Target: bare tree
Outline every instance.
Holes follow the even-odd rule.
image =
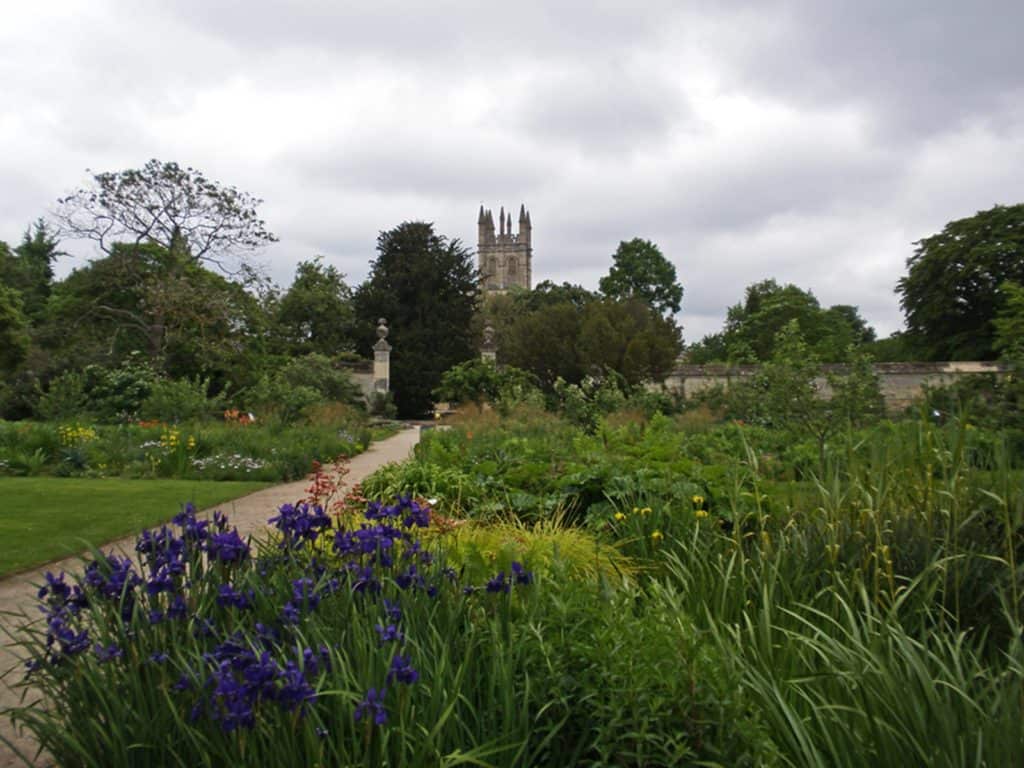
[[[93,174],[93,185],[78,190],[59,200],[55,216],[63,237],[93,240],[104,253],[110,254],[115,243],[157,244],[194,262],[211,264],[232,274],[232,260],[237,259],[243,272],[252,272],[242,256],[277,240],[255,211],[263,201],[233,187],[227,187],[208,179],[198,170],[152,159],[143,168]]]

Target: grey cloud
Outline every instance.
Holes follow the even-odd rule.
[[[373,194],[406,194],[456,197],[496,188],[528,190],[541,181],[543,172],[524,149],[514,146],[503,147],[499,141],[491,145],[474,147],[471,142],[460,143],[452,137],[426,127],[422,135],[394,133],[375,137],[357,135],[341,140],[325,151],[322,147],[311,153],[295,153],[294,160],[303,166],[308,177],[350,189],[357,189]]]
[[[667,82],[661,74],[634,70],[622,64],[603,61],[545,78],[538,78],[534,85],[522,94],[518,112],[518,124],[536,139],[548,141],[581,153],[610,151],[619,152],[649,151],[664,140],[671,131],[692,120],[693,116],[682,89]]]
[[[903,139],[948,131],[981,114],[998,128],[1012,105],[1023,96],[1024,46],[1020,46],[1020,31],[1024,18],[1024,6],[1017,0],[986,0],[975,2],[956,0],[862,0],[858,2],[821,2],[817,0],[784,0],[759,9],[763,22],[759,31],[736,41],[733,63],[743,85],[807,105],[842,102],[862,103],[873,109],[881,134]]]
[[[202,33],[214,35],[239,48],[271,51],[286,47],[314,48],[346,55],[365,55],[429,68],[439,63],[491,68],[498,61],[570,56],[574,53],[628,46],[646,37],[658,22],[658,16],[673,6],[668,0],[660,0],[641,13],[627,3],[578,0],[555,3],[525,0],[509,6],[463,0],[440,0],[430,3],[379,0],[373,3],[354,3],[331,0],[294,0],[288,3],[216,2],[184,0],[173,5],[173,14]],[[148,7],[163,10],[165,5],[151,0]]]

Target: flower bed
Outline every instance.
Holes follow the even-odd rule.
[[[0,474],[22,476],[101,477],[156,477],[180,479],[286,481],[304,477],[312,461],[326,461],[342,454],[351,456],[365,450],[374,434],[356,414],[350,422],[299,426],[207,422],[179,425],[150,422],[116,425],[98,425],[19,422],[0,422]]]
[[[426,548],[414,534],[430,525],[431,510],[406,497],[392,504],[372,502],[358,519],[311,504],[284,505],[272,520],[279,535],[254,545],[241,539],[222,514],[200,521],[190,507],[161,529],[144,532],[138,539],[136,561],[106,553],[87,563],[80,578],[49,574],[38,592],[45,619],[26,627],[27,679],[50,699],[50,708],[21,708],[13,714],[61,764],[149,765],[173,764],[332,765],[436,765],[466,761],[476,764],[527,765],[584,761],[629,746],[645,765],[654,754],[690,755],[710,728],[691,715],[698,697],[688,676],[672,681],[668,670],[679,666],[678,632],[664,634],[659,644],[624,657],[616,650],[621,632],[654,634],[652,619],[621,608],[636,596],[597,598],[585,584],[553,578],[539,584],[525,563],[498,558],[489,577],[473,582],[446,565],[444,550]],[[617,714],[649,724],[660,715],[642,702],[651,694],[671,705],[667,711],[680,720],[670,733],[642,736],[612,728],[595,741],[595,716],[605,705],[590,698],[604,679],[643,697]],[[657,663],[627,682],[621,673],[652,651],[660,656]]]

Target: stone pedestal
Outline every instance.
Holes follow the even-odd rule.
[[[484,362],[488,362],[496,365],[496,345],[494,341],[494,329],[490,325],[486,325],[483,331],[483,343],[481,347],[481,358]]]
[[[374,345],[374,362],[373,367],[374,391],[385,395],[390,389],[390,352],[392,347],[386,340],[388,330],[385,318],[379,318],[377,332],[378,340]]]

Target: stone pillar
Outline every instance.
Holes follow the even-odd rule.
[[[374,345],[374,363],[373,367],[374,391],[385,395],[389,390],[390,374],[390,352],[392,348],[386,340],[389,331],[385,318],[379,318],[377,330],[378,341]]]
[[[496,345],[494,341],[494,328],[488,324],[483,328],[483,343],[481,349],[481,359],[485,362],[489,362],[496,365]]]

